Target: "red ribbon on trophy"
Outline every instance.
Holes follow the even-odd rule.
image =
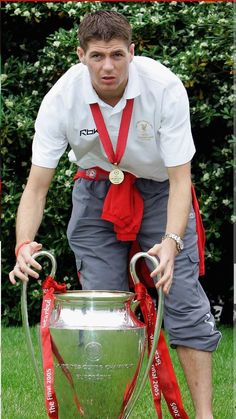
[[[152,365],[149,374],[150,381],[155,408],[159,419],[162,419],[161,400],[161,394],[162,392],[166,402],[172,418],[188,419],[188,416],[184,409],[179,388],[168,350],[163,333],[161,330],[157,347]],[[137,296],[137,300],[140,301],[140,307],[147,327],[148,341],[148,352],[150,355],[156,320],[156,313],[154,304],[152,299],[148,293],[145,287],[141,282],[134,285]]]
[[[77,397],[72,376],[70,372],[66,367],[64,361],[50,335],[49,324],[50,318],[54,305],[54,293],[55,291],[63,293],[66,292],[66,284],[59,284],[49,275],[42,284],[43,292],[43,299],[41,313],[40,329],[41,333],[44,380],[45,398],[45,403],[48,417],[54,419],[58,419],[58,405],[54,385],[54,369],[53,354],[55,355],[64,374],[71,386],[74,394],[74,401],[81,416],[83,416],[84,412]]]
[[[49,322],[51,314],[54,304],[54,288],[51,288],[46,291],[44,295],[42,305],[40,327],[42,343],[42,347],[44,379],[45,399],[46,408],[47,412],[49,418],[58,419],[58,404],[55,392],[54,385],[54,371],[52,350],[51,343],[51,338],[49,328]]]

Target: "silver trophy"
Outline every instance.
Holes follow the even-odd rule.
[[[59,419],[82,418],[75,401],[75,394],[78,399],[84,413],[83,417],[87,419],[124,419],[129,417],[137,400],[145,385],[154,356],[160,332],[163,315],[163,291],[159,290],[159,298],[157,318],[151,353],[145,366],[144,359],[147,339],[146,326],[135,316],[135,310],[139,304],[134,293],[119,291],[89,291],[69,291],[65,293],[55,294],[55,301],[50,320],[50,333],[54,348],[58,356],[54,356],[55,389],[59,407]],[[27,302],[27,284],[25,281],[22,286],[21,304],[23,324],[26,335],[27,345],[40,386],[43,387],[43,381],[36,362],[28,323]],[[146,253],[140,252],[133,257],[130,263],[130,271],[135,284],[139,282],[135,269],[136,262],[141,256],[150,260],[155,268],[159,265],[157,259]],[[54,256],[46,251],[41,251],[34,254],[35,259],[40,256],[49,257],[52,263],[52,270],[50,276],[54,277],[56,269],[56,262]],[[71,378],[68,381],[68,373]]]

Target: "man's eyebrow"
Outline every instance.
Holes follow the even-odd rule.
[[[95,50],[90,51],[89,54],[90,55],[94,54],[98,54],[103,55],[105,52],[106,51],[102,51],[94,49]],[[116,53],[124,53],[124,49],[118,48],[119,49],[115,49],[111,51],[111,54]]]
[[[124,50],[119,48],[120,49],[117,49],[111,52],[116,53],[124,53]]]
[[[103,52],[97,50],[93,50],[88,53],[90,54],[95,54],[93,53],[100,54]]]

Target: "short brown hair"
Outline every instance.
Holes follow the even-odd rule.
[[[82,48],[86,51],[88,46],[88,42],[93,39],[100,40],[107,42],[115,38],[124,40],[128,47],[131,43],[132,37],[132,30],[130,25],[127,19],[123,15],[111,10],[100,10],[95,12],[85,15],[79,26],[78,32],[78,36],[81,48]]]

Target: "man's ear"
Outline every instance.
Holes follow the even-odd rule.
[[[133,60],[135,48],[135,44],[133,43],[131,44],[130,44],[129,48],[130,58],[130,62]]]
[[[81,63],[86,64],[85,58],[85,54],[84,50],[80,47],[78,47],[77,50],[77,55]]]

